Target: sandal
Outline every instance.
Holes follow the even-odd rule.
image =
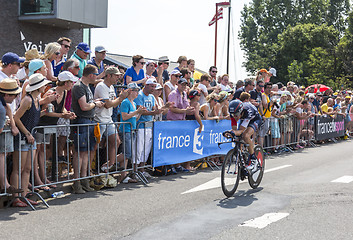
[[[6,189],[6,193],[12,194],[17,193],[22,193],[23,191],[23,189],[17,189],[13,186],[11,185]],[[1,189],[0,191],[1,193],[5,193],[5,189]]]
[[[51,188],[47,186],[43,186],[38,188],[40,190],[42,190],[48,192],[52,189]]]
[[[52,183],[51,181],[47,180],[46,183],[49,187],[54,189],[57,188],[57,185],[53,184]]]
[[[20,200],[20,199],[17,198],[13,201],[12,206],[13,207],[27,207],[28,205]]]
[[[128,177],[127,177],[121,182],[126,184],[129,183],[135,183],[139,182],[135,179]]]
[[[116,164],[113,164],[109,166],[108,167],[106,162],[105,165],[104,163],[101,167],[101,169],[103,172],[107,172],[107,171],[112,169],[115,165]]]
[[[38,202],[32,200],[28,198],[26,198],[29,203],[34,206],[39,204],[38,203]]]

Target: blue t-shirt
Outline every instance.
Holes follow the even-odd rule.
[[[126,76],[130,76],[132,79],[132,81],[138,81],[143,79],[144,77],[145,79],[145,74],[143,69],[140,69],[139,73],[137,74],[133,66],[131,66],[131,67],[127,69],[125,74],[124,77],[124,83],[126,86]],[[142,86],[142,84],[139,84],[139,86]]]
[[[132,112],[136,111],[136,104],[135,102],[131,103],[130,100],[126,98],[126,99],[123,100],[120,107],[120,111],[128,114]],[[129,122],[132,124],[132,128],[133,130],[136,129],[136,116],[133,116],[133,117],[129,119],[124,121],[121,114],[120,119],[120,121],[123,122]],[[131,125],[129,124],[120,124],[119,131],[122,132],[131,132]]]
[[[97,67],[98,71],[98,74],[100,74],[104,71],[104,67],[103,60],[100,64],[100,65],[99,67],[95,61],[95,57],[92,57],[91,59],[87,61],[87,64],[90,64]]]
[[[62,69],[62,68],[64,64],[67,60],[66,58],[61,59],[63,60],[59,60],[61,61],[56,64],[58,65],[55,65],[55,61],[53,60],[51,63],[53,68],[54,76],[57,77],[58,77],[59,74]]]
[[[153,107],[155,106],[155,99],[153,95],[151,94],[150,93],[147,97],[143,92],[143,90],[141,90],[138,95],[138,97],[133,101],[135,102],[137,106],[142,106],[146,107],[147,111],[153,111]],[[141,122],[153,121],[153,115],[141,115],[141,116],[137,123],[138,124]],[[144,128],[144,124],[140,124],[139,127],[140,128]]]

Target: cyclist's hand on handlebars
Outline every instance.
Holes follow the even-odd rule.
[[[232,131],[225,131],[224,133],[223,131],[223,136],[227,138],[235,138],[236,136],[234,132]]]

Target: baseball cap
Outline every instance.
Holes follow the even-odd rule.
[[[103,51],[107,52],[107,50],[102,46],[96,46],[95,48],[95,52],[105,52]]]
[[[16,53],[10,52],[5,53],[2,57],[2,64],[6,65],[12,63],[23,63],[25,60],[25,58],[19,57]]]
[[[78,44],[76,48],[83,51],[83,52],[90,53],[91,53],[90,47],[89,47],[87,43],[82,42]]]
[[[169,74],[172,75],[177,75],[177,74],[181,75],[180,71],[176,69],[175,69]]]
[[[140,88],[136,83],[132,82],[133,83],[129,83],[127,86],[128,89],[140,89]]]
[[[180,84],[187,83],[187,80],[185,78],[181,78],[178,80],[178,84]]]
[[[189,99],[192,99],[199,94],[199,91],[194,89],[195,90],[191,90],[188,95]]]
[[[79,79],[78,78],[74,76],[71,72],[67,71],[65,71],[61,72],[58,76],[58,79],[60,82],[69,81],[75,82]]]
[[[145,85],[150,84],[157,84],[157,82],[155,78],[156,77],[152,77],[148,79],[147,80],[145,83]]]
[[[105,71],[106,74],[113,74],[117,75],[124,74],[120,72],[118,68],[114,67],[108,67]]]
[[[164,88],[160,85],[162,84],[157,83],[156,86],[155,90],[163,89]]]
[[[149,64],[154,64],[155,67],[157,67],[157,64],[154,62],[156,61],[150,60],[146,62],[146,66],[151,65]]]
[[[270,73],[265,69],[260,69],[259,73],[260,72]]]
[[[39,59],[34,59],[32,60],[31,60],[28,66],[29,71],[28,76],[31,76],[36,71],[43,67],[45,64],[43,60]]]

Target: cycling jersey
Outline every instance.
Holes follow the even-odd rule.
[[[243,105],[243,113],[241,118],[240,119],[239,125],[245,128],[249,127],[248,126],[253,128],[256,132],[259,126],[262,122],[262,118],[259,113],[257,109],[252,103],[248,102],[244,102]],[[234,118],[232,116],[231,119],[231,125],[233,126],[237,126],[237,124]]]

